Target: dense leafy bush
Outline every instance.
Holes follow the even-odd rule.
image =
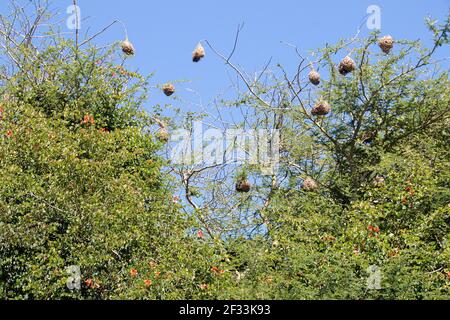
[[[147,99],[148,78],[126,69],[126,58],[117,55],[118,47],[107,50],[54,36],[51,43],[13,45],[10,39],[2,53],[11,63],[1,70],[0,133],[0,298],[7,299],[426,299],[448,299],[450,288],[450,162],[449,152],[450,104],[448,71],[434,70],[433,54],[441,46],[448,45],[448,21],[442,28],[430,23],[434,36],[434,48],[422,49],[418,42],[396,41],[394,50],[388,55],[377,47],[379,33],[368,38],[339,43],[314,52],[321,85],[311,90],[308,78],[309,66],[300,65],[293,81],[280,65],[281,78],[261,78],[231,101],[221,101],[225,106],[245,110],[246,120],[235,126],[280,130],[282,150],[278,171],[265,177],[256,166],[246,165],[242,168],[223,165],[189,168],[175,166],[160,154],[166,139],[158,139],[159,111],[144,112],[142,106]],[[350,45],[354,64],[345,77],[339,73],[339,56],[347,53]],[[326,101],[332,111],[319,113],[312,111],[317,101]],[[252,187],[236,190],[236,182],[248,181]],[[373,288],[369,281],[376,271],[381,278]],[[180,190],[184,193],[186,202],[173,194]],[[183,177],[178,185],[173,172]],[[81,286],[76,288],[78,269]]]

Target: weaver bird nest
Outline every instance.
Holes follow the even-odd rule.
[[[312,108],[311,113],[314,116],[324,116],[328,115],[331,111],[331,108],[329,104],[325,101],[320,101]]]
[[[319,187],[316,181],[313,179],[309,177],[305,179],[302,185],[302,188],[304,191],[311,192],[317,191]]]
[[[354,60],[348,56],[347,56],[340,62],[339,67],[339,73],[344,76],[350,73],[356,69],[356,64]]]
[[[163,89],[164,94],[169,97],[170,96],[174,94],[175,92],[175,88],[173,84],[167,83],[169,84],[165,84],[162,89]]]
[[[135,54],[135,50],[133,45],[127,38],[126,40],[122,42],[121,47],[122,47],[122,51],[127,55],[133,55]]]
[[[201,43],[199,43],[196,47],[194,51],[193,52],[192,56],[193,62],[198,62],[203,58],[205,57],[205,50]]]
[[[379,39],[378,44],[379,46],[385,54],[389,54],[392,49],[394,45],[394,39],[389,35],[388,35]]]
[[[313,70],[309,73],[309,81],[314,85],[319,85],[321,80],[320,75],[317,71]]]
[[[250,192],[251,188],[251,184],[247,179],[239,181],[236,184],[236,190],[237,192],[246,193]]]

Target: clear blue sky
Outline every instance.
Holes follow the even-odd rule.
[[[137,50],[137,56],[129,61],[129,65],[147,73],[155,70],[154,84],[180,79],[186,79],[192,82],[177,85],[178,94],[187,101],[198,102],[199,97],[186,90],[190,88],[198,92],[205,104],[229,84],[228,69],[211,52],[200,64],[192,64],[191,53],[198,40],[208,39],[218,48],[227,52],[231,49],[238,24],[244,21],[245,25],[234,61],[245,68],[248,72],[257,71],[272,57],[274,63],[279,62],[286,66],[295,66],[296,56],[290,48],[279,42],[283,40],[298,45],[305,53],[328,42],[333,43],[339,39],[353,36],[369,5],[375,4],[381,8],[381,22],[382,32],[400,38],[429,40],[430,36],[424,23],[425,16],[429,14],[442,21],[445,17],[450,6],[450,0],[327,0],[306,1],[292,0],[234,0],[220,1],[204,0],[188,1],[174,0],[170,1],[138,0],[79,0],[83,18],[91,17],[82,23],[82,31],[87,31],[88,26],[93,31],[115,19],[120,19],[127,25],[130,38]],[[100,41],[109,41],[122,38],[122,31],[118,25],[107,32]],[[169,102],[160,93],[155,91],[149,102],[150,104]],[[364,26],[362,33],[366,34],[370,31]],[[70,1],[57,0],[57,5]],[[185,104],[183,108],[191,108]]]
[[[296,57],[292,49],[279,42],[283,40],[298,45],[305,54],[310,50],[354,35],[369,5],[375,4],[381,8],[381,20],[382,33],[389,34],[397,38],[430,40],[430,34],[427,30],[424,21],[425,16],[429,14],[441,21],[446,17],[450,4],[450,0],[317,0],[313,1],[285,0],[272,1],[264,0],[228,0],[224,1],[202,0],[191,1],[179,0],[166,1],[144,0],[78,0],[84,19],[81,32],[94,32],[116,19],[120,19],[127,25],[130,38],[137,50],[136,56],[128,61],[128,65],[145,73],[156,72],[151,84],[184,79],[192,81],[177,85],[178,94],[187,101],[198,102],[199,97],[189,92],[189,88],[197,91],[205,104],[229,84],[229,71],[220,60],[210,52],[205,60],[197,64],[191,62],[191,52],[199,40],[208,39],[218,48],[227,52],[232,48],[235,33],[238,24],[244,21],[245,25],[234,60],[249,72],[258,71],[272,56],[274,65],[279,62],[288,67],[295,67]],[[122,30],[117,24],[98,39],[98,43],[106,43],[124,38]],[[149,104],[171,102],[159,92],[154,91]],[[73,0],[54,0],[54,4],[64,16],[67,7]],[[440,55],[449,57],[450,53],[448,46],[440,51]],[[188,104],[177,102],[187,110]],[[369,33],[365,26],[361,34]]]

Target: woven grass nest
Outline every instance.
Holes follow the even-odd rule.
[[[169,97],[175,93],[175,88],[173,84],[167,83],[169,84],[165,84],[162,89],[163,89],[164,94]]]
[[[381,49],[385,54],[389,54],[392,49],[393,49],[394,45],[394,39],[389,35],[383,37],[378,40],[378,44]]]
[[[199,62],[201,59],[205,57],[205,50],[201,43],[199,43],[196,47],[194,51],[193,52],[192,56],[193,62]]]
[[[339,73],[344,76],[352,72],[356,69],[356,64],[354,60],[348,56],[347,56],[340,62],[339,67]]]
[[[241,180],[236,183],[236,190],[237,192],[246,193],[250,192],[251,188],[251,184],[248,180],[244,179],[245,180]]]
[[[320,101],[312,108],[311,113],[314,116],[324,116],[328,115],[331,111],[331,108],[327,101]]]
[[[133,55],[135,54],[135,50],[133,45],[127,38],[126,40],[122,42],[121,47],[122,47],[122,51],[127,55]]]
[[[320,84],[321,80],[320,74],[317,71],[313,70],[309,73],[308,78],[309,76],[309,80],[313,85],[317,85],[316,86]]]
[[[166,127],[162,126],[161,126],[157,132],[156,135],[157,140],[163,143],[168,143],[170,138],[170,137],[169,133]]]
[[[305,179],[302,185],[302,188],[304,191],[311,192],[317,191],[319,187],[316,181],[310,177],[309,177]]]

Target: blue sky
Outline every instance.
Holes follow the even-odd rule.
[[[228,52],[232,47],[237,25],[244,22],[244,27],[234,61],[250,72],[259,70],[273,56],[273,63],[281,63],[286,66],[295,66],[296,58],[293,50],[279,41],[285,41],[295,44],[304,52],[323,46],[326,42],[333,43],[339,39],[353,36],[369,5],[375,4],[381,8],[381,21],[382,33],[390,34],[396,38],[418,39],[429,40],[430,36],[424,23],[424,17],[429,14],[440,20],[444,19],[450,6],[450,0],[376,0],[306,1],[284,0],[273,1],[261,0],[238,0],[216,1],[207,0],[187,1],[176,0],[168,1],[128,0],[119,1],[93,0],[79,0],[83,20],[82,31],[86,33],[88,26],[92,32],[116,19],[122,20],[127,26],[129,35],[137,50],[136,56],[128,62],[130,67],[137,68],[145,73],[156,71],[153,84],[185,79],[191,82],[177,85],[178,95],[185,100],[198,104],[200,97],[205,104],[227,87],[230,83],[229,76],[230,72],[219,59],[210,52],[201,63],[195,64],[191,62],[191,52],[199,40],[208,39],[219,49]],[[98,41],[106,43],[124,37],[121,28],[117,25],[104,34]],[[155,91],[148,103],[170,103],[165,97]],[[59,0],[54,4],[63,8],[66,2],[70,4],[71,0]],[[364,26],[361,34],[366,34],[370,31]],[[191,108],[187,103],[181,106],[186,109]],[[193,94],[189,89],[195,90],[198,94]]]
[[[144,73],[157,72],[151,84],[162,83],[177,80],[187,80],[191,82],[177,84],[177,93],[184,102],[174,102],[186,110],[192,107],[187,102],[197,103],[201,100],[206,104],[230,84],[229,76],[231,72],[211,51],[201,63],[195,64],[191,62],[191,53],[199,40],[208,39],[219,49],[228,52],[232,47],[237,25],[244,22],[245,26],[241,34],[240,42],[233,60],[250,72],[260,70],[271,56],[274,64],[279,62],[288,67],[295,67],[296,57],[292,49],[279,42],[286,41],[297,45],[305,54],[310,50],[354,35],[369,5],[378,5],[381,9],[381,21],[382,33],[391,35],[395,38],[417,39],[430,40],[430,35],[424,23],[424,17],[429,14],[442,21],[448,12],[450,0],[345,0],[337,1],[327,0],[306,1],[284,0],[273,1],[263,0],[236,0],[218,1],[206,0],[188,1],[174,0],[170,1],[138,0],[78,0],[83,20],[81,33],[95,32],[116,19],[122,20],[127,26],[130,39],[135,45],[137,52],[136,56],[128,61],[128,66]],[[97,39],[97,43],[107,43],[124,38],[120,25],[116,25]],[[154,91],[147,105],[172,102],[158,91]],[[54,0],[54,4],[64,17],[67,6],[71,4],[73,0]],[[450,56],[448,47],[442,49],[441,56]],[[364,25],[362,35],[366,34],[370,31]],[[189,89],[198,93],[194,94]]]

